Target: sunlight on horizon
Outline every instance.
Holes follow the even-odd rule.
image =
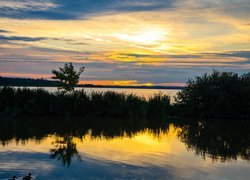
[[[74,1],[71,5],[66,5],[64,1],[58,2],[47,1],[43,3],[29,0],[30,6],[25,2],[15,1],[0,3],[2,10],[0,14],[0,69],[1,75],[28,77],[49,77],[51,69],[60,66],[66,62],[72,62],[79,66],[85,65],[86,69],[81,80],[96,82],[100,81],[125,82],[131,80],[135,80],[140,84],[185,83],[190,78],[203,73],[210,72],[214,69],[242,73],[249,72],[250,33],[248,4],[245,0],[241,0],[242,3],[232,1],[228,2],[224,1],[207,3],[203,1],[169,1],[165,3],[160,2],[145,3],[144,0],[139,2],[127,1],[120,3],[114,0],[107,4],[102,0],[103,8],[99,9],[95,1],[86,1],[88,7]],[[72,11],[77,6],[76,12]]]

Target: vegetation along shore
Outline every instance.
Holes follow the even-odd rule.
[[[4,87],[0,88],[0,116],[7,116],[84,116],[107,117],[158,117],[175,116],[180,117],[215,118],[246,119],[250,119],[250,73],[240,75],[230,72],[223,72],[213,71],[213,73],[195,77],[189,80],[184,88],[176,95],[174,103],[170,103],[170,96],[159,93],[154,95],[148,99],[132,94],[119,93],[110,91],[106,92],[94,92],[87,94],[84,90],[78,91],[60,91],[53,93],[41,88],[36,89]]]

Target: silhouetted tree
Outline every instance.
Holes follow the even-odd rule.
[[[79,81],[80,74],[84,71],[85,67],[84,66],[80,68],[78,72],[75,71],[73,66],[71,62],[68,65],[66,62],[63,68],[59,67],[59,71],[55,70],[52,70],[52,74],[54,74],[55,75],[51,77],[54,79],[58,79],[61,83],[61,86],[57,89],[63,89],[67,91],[74,91],[74,87]]]
[[[214,71],[210,74],[205,74],[199,78],[198,75],[195,79],[191,79],[187,82],[187,86],[182,91],[178,93],[176,98],[176,102],[179,108],[179,113],[182,113],[182,115],[193,117],[219,118],[244,118],[246,119],[250,117],[250,73],[240,76],[236,73],[228,72],[222,72]]]

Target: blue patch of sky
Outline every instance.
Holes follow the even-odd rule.
[[[160,1],[154,0],[93,0],[79,0],[75,1],[69,0],[55,0],[50,2],[56,5],[46,8],[37,8],[32,6],[32,0],[30,5],[24,8],[15,8],[0,6],[0,17],[4,17],[22,19],[44,19],[59,20],[82,19],[88,18],[90,16],[94,16],[98,14],[108,13],[125,12],[151,11],[166,8],[172,8],[174,3],[173,4],[174,0],[164,0]],[[21,1],[14,1],[17,2],[23,2]]]

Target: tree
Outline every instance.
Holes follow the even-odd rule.
[[[59,67],[59,71],[55,70],[52,70],[52,74],[54,74],[54,76],[52,76],[52,79],[57,79],[61,82],[61,86],[57,88],[59,89],[63,89],[67,91],[74,91],[75,84],[76,86],[79,81],[80,75],[84,70],[85,68],[84,66],[80,68],[78,72],[75,71],[73,66],[71,62],[68,65],[66,62],[63,68]]]
[[[187,86],[181,91],[177,94],[176,101],[177,106],[180,108],[180,113],[186,116],[194,117],[217,118],[250,118],[250,102],[250,90],[250,74],[245,74],[240,77],[237,73],[227,72],[222,72],[214,71],[210,74],[205,74],[202,76],[191,79],[187,82]]]

